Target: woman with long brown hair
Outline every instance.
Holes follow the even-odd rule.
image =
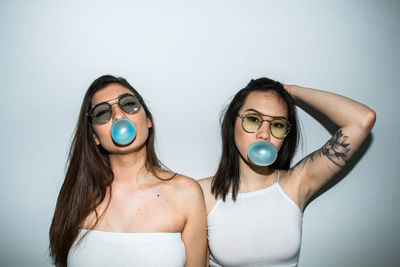
[[[375,122],[375,112],[366,106],[348,98],[328,92],[292,85],[285,85],[267,78],[261,78],[250,81],[248,85],[237,93],[230,103],[223,117],[221,133],[222,137],[222,153],[220,162],[216,175],[199,181],[203,189],[208,213],[207,219],[208,237],[210,252],[210,266],[297,266],[301,240],[302,216],[306,205],[321,187],[344,167],[369,134]],[[303,102],[325,115],[338,126],[337,131],[327,143],[291,168],[291,161],[297,148],[299,132],[295,105],[295,101]]]
[[[106,75],[98,78],[90,86],[85,94],[70,151],[66,176],[58,197],[56,208],[50,231],[50,254],[56,266],[204,266],[206,251],[206,218],[203,198],[200,186],[192,179],[166,170],[156,156],[154,145],[154,123],[150,112],[139,93],[124,79]],[[122,119],[134,125],[135,132],[133,140],[123,143],[111,136],[113,126]]]

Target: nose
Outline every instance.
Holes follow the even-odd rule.
[[[271,135],[269,127],[269,123],[268,121],[264,121],[261,126],[259,130],[258,130],[256,135],[257,139],[263,140],[270,141],[271,137]]]
[[[112,108],[112,122],[114,122],[119,119],[124,118],[126,118],[126,116],[125,112],[122,111],[118,104],[118,102],[112,102],[114,103],[110,103],[110,104]]]

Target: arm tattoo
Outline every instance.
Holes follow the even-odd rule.
[[[296,167],[302,168],[309,162],[313,162],[316,155],[320,155],[320,150],[321,149],[317,150],[308,155],[298,162],[294,167],[289,170],[289,175],[293,173],[294,169],[298,168]]]
[[[322,155],[326,156],[329,160],[337,166],[342,167],[346,164],[348,152],[350,151],[349,144],[350,143],[346,143],[346,142],[349,137],[344,135],[343,134],[341,128],[321,149],[321,151]]]
[[[316,156],[325,156],[333,163],[338,167],[342,167],[346,164],[348,152],[350,151],[349,144],[350,143],[346,143],[348,136],[343,135],[341,128],[322,148],[315,151],[310,154],[304,158],[293,167],[289,170],[289,174],[293,172],[295,168],[299,167],[303,168],[308,162],[313,162]],[[334,172],[331,167],[327,167]]]

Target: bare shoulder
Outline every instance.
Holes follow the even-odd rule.
[[[211,176],[212,177],[205,178],[198,180],[199,185],[200,185],[203,192],[206,203],[215,199],[211,192],[211,189],[213,177]]]
[[[189,201],[192,200],[196,200],[203,199],[203,197],[202,190],[198,182],[194,179],[180,174],[176,174],[174,178],[170,180],[170,182],[176,189],[180,196],[184,198]]]
[[[279,183],[284,192],[298,205],[301,210],[304,210],[305,204],[305,203],[302,198],[301,186],[301,173],[292,168],[293,169],[285,170],[280,170],[280,176]]]
[[[207,214],[209,214],[209,213],[215,205],[217,201],[217,199],[213,196],[211,192],[211,188],[213,177],[213,176],[210,177],[201,179],[198,181],[201,187],[203,192],[207,210]]]
[[[204,194],[206,195],[207,194],[211,194],[211,185],[213,177],[212,175],[211,177],[200,179],[199,178],[198,182],[200,185],[202,189]]]

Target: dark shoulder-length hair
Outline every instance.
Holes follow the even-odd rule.
[[[145,112],[147,117],[152,122],[153,127],[149,128],[148,137],[146,141],[146,168],[158,177],[155,170],[163,166],[156,155],[154,144],[155,133],[153,120],[152,115],[139,93],[128,83],[126,79],[109,75],[105,75],[96,79],[89,87],[84,97],[75,131],[69,153],[66,176],[58,197],[54,215],[49,233],[50,241],[49,251],[54,263],[57,266],[66,266],[68,254],[71,247],[78,234],[80,228],[83,228],[83,224],[88,215],[94,212],[96,216],[96,221],[88,228],[93,230],[102,215],[97,213],[96,209],[105,198],[107,189],[111,189],[110,186],[114,178],[109,159],[108,154],[101,146],[97,146],[93,138],[94,133],[90,119],[88,115],[92,97],[97,91],[101,90],[111,84],[118,84],[132,91],[138,98]]]
[[[298,144],[299,134],[299,130],[296,110],[293,99],[285,89],[282,84],[276,81],[264,77],[255,80],[251,80],[246,87],[240,90],[234,97],[227,108],[223,116],[221,127],[222,147],[222,153],[218,169],[212,181],[211,192],[215,198],[221,197],[225,201],[227,193],[232,189],[232,197],[235,201],[240,185],[239,162],[239,152],[235,143],[234,129],[239,110],[240,110],[249,94],[256,91],[269,92],[274,94],[285,103],[288,111],[288,119],[291,125],[291,129],[289,133],[285,138],[282,146],[278,153],[277,160],[271,166],[272,168],[288,170],[290,167],[291,161],[294,155]]]

